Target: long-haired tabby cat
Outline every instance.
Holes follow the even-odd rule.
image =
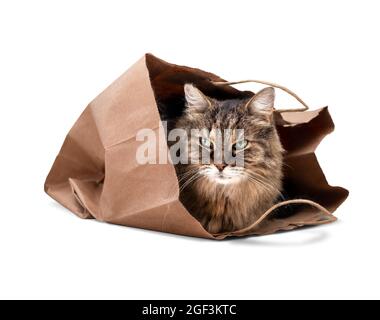
[[[203,134],[190,138],[189,143],[198,143],[200,148],[209,152],[210,161],[205,164],[192,162],[192,157],[199,157],[203,154],[188,152],[188,164],[177,164],[176,169],[180,185],[180,199],[192,215],[211,233],[227,232],[243,228],[254,222],[268,209],[272,206],[281,193],[282,177],[283,150],[276,129],[273,117],[274,103],[274,89],[269,87],[264,89],[249,99],[218,101],[207,96],[190,83],[184,86],[186,102],[186,109],[184,113],[175,123],[175,128],[185,129],[189,136],[192,129],[202,130]],[[222,135],[223,143],[223,148],[230,148],[231,154],[235,156],[244,152],[244,158],[243,163],[227,163],[224,158],[222,162],[215,163],[214,157],[221,145],[216,142],[216,132],[223,132],[225,128],[230,129],[231,135]],[[244,137],[239,136],[240,129],[244,129]]]

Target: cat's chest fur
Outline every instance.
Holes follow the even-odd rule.
[[[265,195],[260,194],[259,190],[256,190],[247,184],[242,184],[238,186],[230,186],[232,187],[220,186],[210,183],[207,185],[194,185],[192,189],[183,200],[196,217],[209,232],[216,233],[240,229],[254,222],[260,215],[261,211],[266,209],[265,207],[268,203]]]

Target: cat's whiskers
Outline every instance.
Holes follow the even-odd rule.
[[[273,191],[261,182],[258,180],[254,178],[250,177],[249,179],[248,177],[248,180],[255,184],[259,184],[261,188],[265,190],[265,191],[269,193],[270,192],[271,192]]]
[[[284,197],[280,190],[270,183],[270,181],[261,175],[256,173],[250,172],[246,172],[247,177],[252,181],[259,183],[262,186],[268,191],[273,191],[279,195],[283,198],[285,198]]]
[[[256,179],[256,181],[258,181],[268,189],[271,190],[277,190],[269,181],[262,176],[261,175],[249,173],[249,176],[252,178]]]
[[[180,191],[180,193],[184,191],[184,189],[197,180],[203,178],[204,176],[198,172],[193,175],[187,180],[185,182],[182,186],[181,184]]]
[[[177,173],[177,180],[172,186],[169,190],[169,197],[170,197],[177,193],[177,190],[180,189],[181,183],[182,181],[186,179],[193,174],[199,170],[198,166],[194,168],[188,169],[185,172],[181,173]]]
[[[194,168],[190,169],[183,173],[181,173],[177,175],[178,179],[179,184],[183,179],[185,179],[191,175],[192,174],[199,171],[199,168]]]

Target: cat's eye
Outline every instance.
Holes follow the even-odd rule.
[[[248,141],[246,140],[240,140],[236,142],[233,146],[234,149],[237,150],[242,150],[247,147],[248,143]]]
[[[204,137],[200,137],[200,141],[201,145],[207,148],[210,148],[211,146],[211,142],[208,138]]]

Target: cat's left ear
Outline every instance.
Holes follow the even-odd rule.
[[[193,85],[191,84],[185,84],[184,88],[186,103],[187,101],[187,106],[192,108],[198,112],[203,112],[207,110],[207,108],[209,108],[211,104],[209,99],[198,89]]]
[[[253,114],[258,111],[258,112],[265,113],[269,115],[274,111],[275,90],[271,87],[267,87],[255,94],[247,104],[247,107],[251,114]]]

